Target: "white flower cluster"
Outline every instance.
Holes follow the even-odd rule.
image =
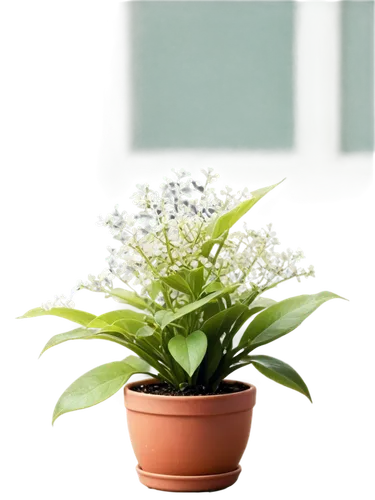
[[[63,291],[58,291],[60,292],[56,292],[56,295],[49,296],[41,300],[40,304],[42,308],[48,311],[53,308],[57,306],[69,307],[72,308],[79,307],[80,303],[79,296],[70,297],[65,295]]]
[[[299,266],[299,262],[304,258],[303,252],[289,250],[277,252],[274,248],[280,244],[272,228],[272,224],[268,224],[265,228],[259,231],[249,230],[245,225],[243,231],[232,234],[218,260],[225,259],[230,263],[230,271],[220,277],[223,283],[242,283],[236,292],[240,294],[255,288],[262,292],[282,282],[295,277],[299,282],[302,276],[307,277],[314,276],[314,269],[312,265],[306,269]]]
[[[74,279],[66,286],[62,289],[50,289],[47,297],[41,299],[40,304],[43,308],[49,310],[57,306],[61,306],[68,307],[72,308],[79,307],[80,303],[79,285],[82,281],[82,277],[80,275]]]
[[[119,280],[132,290],[142,295],[151,296],[152,284],[158,279],[182,270],[193,269],[203,264],[208,281],[220,279],[223,284],[241,283],[235,292],[233,298],[238,298],[242,294],[255,289],[261,292],[287,279],[314,276],[313,268],[304,269],[298,265],[303,256],[302,252],[285,251],[280,253],[274,250],[279,243],[270,225],[259,231],[250,230],[245,226],[243,232],[232,232],[222,245],[215,244],[208,256],[202,256],[202,245],[210,239],[209,229],[218,217],[252,195],[246,190],[234,193],[230,187],[220,191],[219,196],[211,186],[217,176],[210,170],[203,170],[204,182],[195,181],[187,171],[174,172],[175,178],[166,180],[158,191],[154,191],[147,185],[138,185],[133,200],[139,211],[135,214],[129,214],[116,209],[100,222],[109,228],[114,238],[121,245],[109,248],[108,266],[98,277],[89,276],[88,280],[80,283],[76,289],[85,288],[92,291],[110,294],[114,280]],[[183,293],[173,291],[170,298],[178,303]],[[164,304],[164,298],[160,292],[155,300],[159,303]]]

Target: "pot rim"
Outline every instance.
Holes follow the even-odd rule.
[[[227,398],[231,396],[235,396],[242,393],[247,393],[251,390],[256,388],[255,386],[247,382],[237,380],[229,379],[225,379],[222,381],[231,384],[236,383],[240,383],[246,385],[247,389],[233,393],[223,394],[198,395],[180,396],[163,395],[155,394],[151,394],[134,391],[130,391],[134,394],[140,397],[151,397],[157,399],[165,399],[169,398],[177,401],[180,400],[185,400],[189,399],[200,400],[223,398]],[[141,385],[148,385],[152,383],[163,383],[159,378],[154,377],[131,382],[126,384],[123,391],[129,392],[134,386]]]

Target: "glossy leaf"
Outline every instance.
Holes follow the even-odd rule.
[[[165,309],[161,310],[163,311],[158,311],[154,314],[154,318],[156,322],[159,326],[161,326],[163,322],[163,320],[166,314],[167,314],[172,311],[169,311]]]
[[[102,328],[101,327],[98,331],[98,333],[106,333],[124,335],[128,335],[128,333],[124,327],[119,325],[114,324],[112,325],[107,325]]]
[[[273,357],[262,355],[256,356],[247,356],[245,359],[252,363],[257,370],[267,377],[276,382],[287,387],[297,391],[303,394],[312,402],[309,391],[305,383],[298,373],[289,365]]]
[[[161,283],[158,281],[154,280],[147,288],[149,295],[153,301],[154,301],[162,290]]]
[[[181,275],[177,273],[164,278],[162,278],[162,281],[168,285],[170,287],[178,291],[182,292],[186,294],[193,295],[193,292],[188,283]]]
[[[93,320],[88,326],[91,328],[99,328],[106,331],[110,332],[114,332],[125,333],[135,335],[140,328],[146,324],[145,322],[134,319],[118,319],[112,323],[108,323],[99,317]],[[108,320],[109,321],[113,319],[113,317],[109,317]]]
[[[121,309],[119,310],[111,311],[103,314],[95,318],[95,322],[90,323],[90,327],[94,326],[94,325],[99,327],[104,322],[107,324],[112,324],[120,320],[134,320],[143,321],[146,314],[133,311],[129,309]]]
[[[236,327],[234,336],[232,336],[232,349],[236,348],[240,342],[243,334],[246,328],[242,326],[247,323],[257,314],[271,306],[277,303],[277,299],[270,297],[262,297],[256,300],[252,305],[252,306],[247,309],[245,321],[241,321],[240,324]]]
[[[220,240],[218,239],[211,239],[202,244],[201,251],[202,256],[207,258],[210,254],[213,248],[220,243]],[[213,226],[212,224],[212,228],[213,230]]]
[[[207,350],[205,364],[205,375],[206,379],[216,370],[223,354],[223,348],[221,342],[221,338],[226,332],[227,334],[238,317],[246,308],[245,306],[235,306],[219,312],[215,314],[205,321],[201,327],[201,330],[206,334],[207,340]]]
[[[137,330],[136,335],[137,338],[148,337],[153,335],[155,330],[149,326],[147,325],[143,326]]]
[[[190,288],[192,290],[193,296],[197,297],[200,295],[204,282],[204,270],[203,265],[195,269],[187,271],[188,270],[183,270],[181,273],[184,277]]]
[[[227,230],[228,230],[243,216],[264,196],[270,191],[280,184],[280,181],[279,183],[263,188],[256,190],[251,193],[251,198],[240,203],[236,207],[230,211],[220,216],[216,221],[212,234],[212,238],[215,239],[221,235]]]
[[[139,309],[143,310],[148,308],[148,303],[134,292],[119,288],[114,288],[108,293],[119,302],[125,303]]]
[[[163,329],[170,323],[202,307],[207,304],[211,301],[216,299],[222,296],[227,293],[231,293],[237,286],[230,286],[218,291],[208,295],[205,297],[187,305],[177,310],[175,313],[164,315],[161,325],[162,329]]]
[[[54,410],[52,424],[61,415],[68,412],[86,408],[93,406],[107,399],[118,391],[127,381],[131,375],[138,373],[148,373],[150,368],[146,362],[135,356],[129,356],[122,361],[104,364],[84,374],[69,386],[59,399]]]
[[[233,340],[236,335],[243,325],[247,324],[254,315],[254,309],[246,307],[241,304],[237,304],[239,305],[232,306],[237,308],[238,314],[237,318],[234,323],[230,331],[225,337],[223,345],[225,349],[231,349],[233,344]]]
[[[276,304],[278,302],[274,300],[269,298],[264,297],[260,297],[255,300],[251,304],[249,307],[249,311],[251,311],[251,315],[255,314],[260,311],[269,307]]]
[[[207,304],[202,308],[203,316],[203,320],[206,321],[211,317],[217,314],[223,310],[222,302],[220,300],[218,301],[214,301]]]
[[[213,341],[220,339],[223,334],[229,332],[231,328],[241,315],[247,311],[249,311],[247,307],[241,304],[237,304],[214,315],[210,317],[202,326],[202,330],[207,336],[208,342]]]
[[[192,376],[202,361],[207,349],[207,336],[201,331],[195,331],[186,337],[179,335],[174,336],[168,343],[168,347],[171,354],[180,366],[191,376]]]
[[[246,330],[240,342],[240,346],[251,346],[254,348],[268,343],[290,332],[296,328],[313,312],[326,301],[336,298],[343,298],[330,292],[322,292],[314,295],[302,295],[284,300],[274,305],[259,313],[250,324]]]
[[[70,340],[89,339],[94,338],[96,334],[98,334],[101,330],[98,328],[79,328],[66,332],[53,336],[47,343],[40,354],[40,356],[47,350],[52,347],[60,344]]]
[[[119,344],[131,350],[147,362],[151,366],[168,379],[168,374],[164,368],[164,366],[160,364],[160,357],[156,351],[147,343],[139,343],[134,341],[134,338],[131,337],[118,326],[112,325],[108,325],[98,333],[94,338],[108,340]]]
[[[228,346],[232,337],[231,332],[237,322],[240,323],[241,316],[245,322],[249,313],[248,308],[241,304],[237,304],[227,309],[225,309],[212,316],[204,322],[201,328],[206,335],[208,340],[208,346],[206,355],[205,370],[205,377],[206,381],[210,378],[218,367],[223,355],[223,349]],[[226,333],[222,345],[221,338]]]
[[[239,298],[240,302],[248,306],[250,306],[254,301],[258,296],[259,298],[259,293],[260,293],[258,289],[253,289],[251,290],[250,290],[241,294]]]
[[[234,350],[237,348],[239,343],[240,343],[244,330],[247,328],[243,327],[242,328],[241,327],[233,338],[232,347],[233,351]]]
[[[132,335],[136,335],[136,334],[142,327],[147,326],[145,322],[134,319],[121,319],[116,321],[111,325],[114,327],[120,327],[121,330],[126,332]]]
[[[222,289],[224,288],[224,286],[221,282],[215,281],[214,281],[210,283],[203,289],[202,293],[208,294]]]
[[[220,340],[209,343],[207,349],[206,356],[207,360],[205,364],[205,378],[207,382],[218,367],[223,355],[223,349]]]
[[[31,310],[27,312],[22,316],[16,319],[31,318],[41,316],[46,316],[51,315],[60,317],[71,321],[79,324],[83,326],[87,326],[94,318],[95,320],[95,315],[82,311],[70,308],[60,307],[56,307],[46,310],[40,307]]]

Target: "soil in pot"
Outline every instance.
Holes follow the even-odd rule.
[[[142,384],[133,386],[131,390],[142,393],[147,394],[170,396],[202,396],[217,395],[237,393],[248,389],[248,386],[241,382],[229,383],[221,382],[216,392],[212,392],[204,386],[200,385],[192,387],[187,387],[184,391],[179,390],[168,384],[164,383]]]

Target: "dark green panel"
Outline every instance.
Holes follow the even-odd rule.
[[[365,152],[374,150],[374,2],[346,1],[341,3],[342,15],[342,58],[341,63],[342,89],[341,146],[343,151],[350,152]]]
[[[189,148],[287,149],[293,147],[293,60],[294,2],[146,2],[138,1],[131,4],[133,138],[132,142],[134,149]]]

